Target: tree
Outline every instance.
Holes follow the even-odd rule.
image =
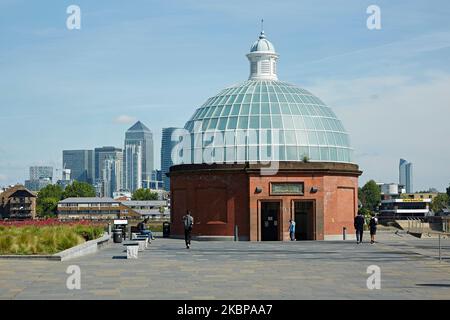
[[[380,188],[376,183],[374,180],[370,180],[362,187],[361,192],[363,196],[364,201],[363,204],[363,208],[373,211],[375,211],[377,208],[381,200],[381,192]]]
[[[39,191],[38,194],[36,206],[37,215],[42,217],[47,216],[52,216],[56,214],[57,210],[57,206],[58,202],[62,199],[63,195],[63,189],[58,185],[48,185]]]
[[[133,194],[132,196],[132,200],[158,200],[158,195],[156,192],[152,192],[150,189],[146,189],[142,188],[141,189],[137,189]]]
[[[76,197],[95,197],[96,195],[95,190],[93,186],[87,183],[83,182],[74,181],[74,182],[66,187],[63,194],[63,198]]]
[[[449,200],[448,204],[450,205],[450,184],[448,188],[446,188],[446,193],[448,196]]]
[[[449,196],[445,193],[440,193],[433,199],[431,204],[431,208],[435,213],[440,211],[448,206],[449,202]]]

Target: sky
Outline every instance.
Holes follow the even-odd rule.
[[[137,0],[130,2],[114,0],[44,0],[38,1],[0,0],[0,186],[21,182],[28,178],[28,168],[32,165],[49,165],[62,168],[62,149],[92,149],[99,146],[123,146],[125,131],[138,119],[153,131],[155,144],[155,166],[160,166],[161,129],[165,127],[182,127],[199,106],[226,86],[244,81],[248,78],[248,62],[245,56],[260,32],[260,20],[264,17],[264,30],[279,54],[278,75],[281,80],[295,84],[310,91],[332,107],[350,135],[356,162],[364,173],[359,180],[361,185],[371,179],[381,182],[398,182],[398,160],[403,157],[414,164],[414,190],[428,190],[431,186],[443,192],[450,182],[450,5],[449,0],[407,1],[346,0],[310,1],[172,0],[157,1]],[[81,10],[81,30],[69,30],[66,26],[68,5],[78,5]],[[365,11],[369,5],[378,5],[381,11],[381,30],[368,30],[366,23],[369,14]]]

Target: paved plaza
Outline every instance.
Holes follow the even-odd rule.
[[[140,252],[138,260],[126,260],[123,245],[111,244],[96,253],[66,262],[27,260],[0,260],[0,299],[356,299],[450,299],[450,240],[442,240],[444,260],[438,262],[437,239],[415,239],[408,235],[396,235],[391,232],[379,235],[379,243],[372,245],[365,243],[358,245],[353,241],[261,242],[193,242],[191,250],[185,249],[183,240],[157,238],[146,251]],[[69,265],[78,265],[81,270],[81,290],[68,290],[65,282],[69,276],[66,272]],[[381,289],[368,290],[366,283],[368,276],[367,267],[371,265],[378,265],[381,270]]]

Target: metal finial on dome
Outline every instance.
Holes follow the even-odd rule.
[[[260,34],[259,39],[265,39],[264,26],[264,21],[265,20],[261,19],[261,30]]]

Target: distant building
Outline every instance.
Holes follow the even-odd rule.
[[[127,200],[131,200],[132,196],[131,192],[130,192],[126,190],[120,190],[113,193],[113,198],[116,200],[120,200],[124,201]]]
[[[132,192],[142,187],[142,147],[139,145],[131,144],[129,145],[125,145],[124,152],[124,161],[125,165],[124,172],[124,188]]]
[[[155,220],[166,219],[170,219],[170,211],[167,201],[162,200],[157,200],[155,201],[122,201],[121,203],[125,206],[132,210],[143,217],[147,217]]]
[[[32,166],[28,169],[30,174],[29,179],[32,180],[49,179],[51,182],[53,179],[53,167],[49,166]]]
[[[58,203],[58,218],[62,220],[82,219],[91,220],[107,220],[130,217],[131,215],[140,216],[129,211],[128,208],[121,204],[121,202],[110,198],[90,197],[92,198],[68,198],[63,200]]]
[[[58,185],[63,189],[65,189],[68,185],[72,183],[71,176],[71,170],[66,168],[62,170],[62,179],[57,181],[57,185]]]
[[[71,179],[76,181],[89,183],[92,184],[94,183],[94,157],[93,150],[63,150],[63,168],[71,170]]]
[[[23,186],[21,185],[17,185],[4,190],[0,195],[0,218],[6,218],[16,220],[35,219],[36,215],[36,194],[35,194]]]
[[[168,173],[171,166],[174,164],[171,153],[173,148],[177,142],[171,140],[172,133],[179,128],[172,127],[167,128],[162,128],[161,155],[161,167],[163,184],[166,191],[170,191],[170,178],[165,175]]]
[[[162,172],[161,170],[153,170],[150,180],[146,181],[143,181],[143,188],[159,190],[159,189],[163,189],[163,185]]]
[[[50,184],[52,184],[53,176],[53,167],[49,166],[31,166],[29,169],[29,180],[25,180],[25,187],[32,191],[38,191]]]
[[[413,187],[413,164],[404,159],[400,159],[399,168],[399,184],[404,186],[406,190],[406,193],[410,193],[414,192]]]
[[[392,199],[382,200],[381,203],[378,216],[381,218],[398,219],[405,219],[409,217],[424,217],[430,215],[430,205],[433,199],[427,198],[422,199],[418,198],[402,198],[400,199]]]
[[[39,191],[49,185],[53,183],[52,182],[51,180],[47,178],[47,179],[30,180],[26,180],[25,183],[25,188],[26,188],[32,191]]]
[[[154,168],[154,161],[153,138],[152,132],[142,122],[138,121],[126,131],[125,136],[124,148],[125,158],[125,168],[124,173],[130,186],[126,188],[132,191],[142,187],[142,182],[150,180],[152,172]],[[134,162],[140,161],[139,166]],[[141,176],[140,178],[136,177],[137,173]],[[140,181],[140,185],[134,183]]]
[[[122,180],[123,158],[123,154],[122,149],[114,147],[103,147],[99,148],[95,148],[94,152],[95,162],[95,185],[101,184],[101,196],[111,197],[113,192],[122,189]]]

